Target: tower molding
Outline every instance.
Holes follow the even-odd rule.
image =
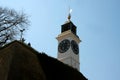
[[[78,43],[82,42],[81,41],[79,37],[77,35],[73,34],[71,30],[67,30],[69,31],[66,31],[58,35],[56,38],[58,41],[62,41],[64,39],[73,37],[72,38]]]

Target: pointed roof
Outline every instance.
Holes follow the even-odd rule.
[[[54,58],[50,57],[45,54],[42,54],[38,52],[31,47],[30,47],[27,45],[18,41],[13,41],[13,42],[1,48],[0,49],[0,80],[87,80],[81,73],[69,66],[61,62]]]
[[[11,43],[0,49],[0,80],[45,80],[44,72],[43,71],[40,64],[39,63],[39,59],[38,61],[36,54],[38,52],[34,50],[30,47],[18,41],[15,41]]]

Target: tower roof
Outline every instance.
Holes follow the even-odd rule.
[[[77,28],[70,19],[71,19],[71,15],[72,9],[69,9],[69,13],[67,19],[67,21],[62,25],[61,26],[61,33],[66,31],[71,30],[71,32],[77,36],[78,38],[77,33]]]
[[[72,33],[76,35],[77,35],[76,31],[77,33],[77,28],[73,23],[71,20],[66,21],[62,26],[61,24],[61,33],[66,31],[71,30]]]

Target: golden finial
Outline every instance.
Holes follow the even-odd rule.
[[[71,14],[69,12],[68,16],[68,20],[69,22],[71,18]]]
[[[69,22],[71,18],[71,15],[72,9],[69,9],[68,20]]]

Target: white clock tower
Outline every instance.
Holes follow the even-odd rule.
[[[79,44],[81,41],[79,37],[78,38],[76,31],[77,33],[76,29],[77,30],[76,26],[72,23],[70,19],[71,17],[71,16],[69,13],[68,20],[69,21],[64,22],[66,23],[62,25],[61,28],[61,34],[58,35],[56,39],[58,40],[58,57],[57,55],[58,60],[59,60],[64,63],[70,65],[68,66],[72,66],[72,67],[77,69],[79,71],[80,70],[79,63],[80,65],[79,58]]]

